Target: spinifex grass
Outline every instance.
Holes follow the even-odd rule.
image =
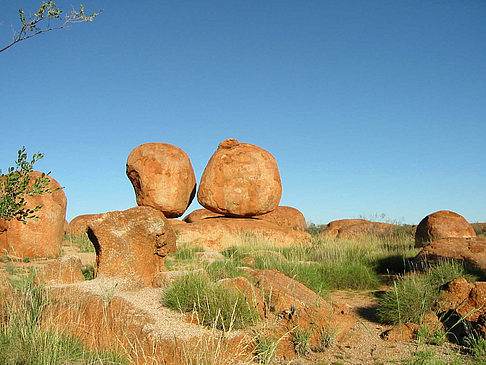
[[[431,311],[433,305],[439,297],[440,290],[440,286],[458,277],[471,277],[465,271],[464,267],[460,263],[444,261],[436,265],[426,268],[424,272],[413,272],[406,276],[402,277],[395,282],[392,290],[380,298],[377,313],[378,317],[382,322],[393,324],[411,322],[420,322],[422,318],[426,313]]]
[[[235,289],[224,288],[216,283],[210,281],[207,277],[199,275],[188,275],[175,280],[167,290],[162,300],[163,304],[170,308],[184,312],[196,311],[202,324],[224,330],[244,328],[255,323],[259,317],[257,311],[251,306],[248,303],[243,295]]]
[[[87,233],[80,233],[82,234],[72,235],[65,235],[64,239],[69,241],[69,242],[77,244],[79,248],[80,252],[95,252],[95,249],[92,243],[89,239]]]

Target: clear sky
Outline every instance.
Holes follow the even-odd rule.
[[[105,10],[93,23],[75,25],[69,30],[55,31],[20,43],[0,54],[0,168],[6,169],[13,164],[18,149],[24,145],[30,153],[41,151],[47,156],[36,167],[48,172],[64,186],[68,201],[68,221],[78,215],[126,209],[136,205],[133,189],[125,174],[126,158],[132,149],[145,142],[168,142],[183,149],[190,156],[198,181],[210,157],[223,139],[233,138],[265,148],[274,155],[279,165],[283,188],[281,204],[297,207],[313,223],[385,213],[387,218],[415,224],[427,214],[444,209],[456,211],[472,222],[486,222],[486,0],[453,1],[313,0],[299,1],[247,0],[192,1],[160,0],[134,1],[85,0],[87,11]],[[0,6],[0,46],[10,42],[13,29],[19,29],[18,8],[22,7],[28,15],[41,5],[37,0],[1,1]],[[68,10],[79,2],[57,0],[58,7]],[[201,207],[194,201],[188,212]]]

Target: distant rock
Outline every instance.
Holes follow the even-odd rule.
[[[253,218],[237,218],[224,217],[205,219],[196,222],[177,225],[177,242],[178,246],[185,244],[198,245],[209,251],[222,250],[228,247],[238,245],[258,244],[262,242],[274,244],[281,247],[286,247],[298,245],[310,239],[310,235],[306,232],[295,230],[274,224],[266,221]]]
[[[461,238],[476,237],[476,234],[473,228],[463,216],[451,211],[444,210],[442,211],[438,211],[427,216],[421,221],[417,227],[415,237],[415,247],[421,247],[428,242],[435,241],[442,238]]]
[[[225,216],[219,213],[215,213],[207,209],[197,209],[192,212],[184,217],[183,221],[187,223],[194,223],[202,220],[208,218],[223,217]]]
[[[486,223],[471,223],[471,225],[475,231],[477,235],[485,235],[486,237]]]
[[[414,260],[416,263],[435,263],[446,260],[457,260],[466,262],[477,270],[482,271],[486,276],[486,238],[468,237],[470,238],[444,238],[431,242],[424,246],[420,252]]]
[[[64,192],[58,182],[48,175],[49,182],[48,189],[60,189],[51,193],[47,193],[26,197],[26,207],[31,209],[39,205],[43,206],[36,213],[38,220],[28,219],[25,224],[19,221],[15,220],[8,221],[4,220],[0,220],[0,250],[3,254],[6,250],[10,256],[21,258],[39,258],[58,257],[61,251],[64,229],[67,200]],[[32,182],[41,176],[41,172],[31,172]]]
[[[102,214],[95,219],[91,220],[88,226],[88,235],[95,248],[97,256],[97,263],[95,271],[96,277],[103,278],[117,278],[125,285],[137,287],[150,286],[158,273],[165,270],[165,260],[167,255],[176,251],[175,234],[172,227],[163,213],[150,207],[137,207],[122,211],[115,211]]]
[[[84,214],[86,215],[81,215],[74,218],[73,218],[69,224],[69,233],[72,235],[78,235],[83,233],[87,233],[88,227],[89,222],[93,219],[99,216],[101,214]]]
[[[175,146],[164,143],[146,143],[135,148],[128,157],[126,167],[126,172],[134,188],[138,206],[149,206],[161,211],[167,218],[176,218],[181,216],[190,204],[195,195],[196,189],[196,182],[194,172],[189,158],[183,150]]]
[[[293,229],[300,230],[305,230],[307,227],[306,221],[304,215],[300,211],[295,208],[287,206],[279,206],[273,211],[259,216],[256,218],[270,222]]]
[[[280,201],[282,189],[278,167],[274,157],[267,151],[257,146],[246,143],[240,143],[235,139],[229,139],[220,143],[218,148],[209,161],[202,175],[198,193],[198,202],[210,211],[228,216],[241,217],[248,217],[261,215],[272,211],[276,209]]]
[[[327,238],[353,238],[365,235],[379,235],[392,231],[396,225],[378,222],[374,222],[362,219],[343,219],[330,222],[321,234]]]

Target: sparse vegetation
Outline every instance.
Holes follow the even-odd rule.
[[[199,275],[188,275],[175,280],[167,290],[162,300],[163,304],[170,308],[184,312],[189,312],[193,311],[197,312],[200,322],[204,325],[221,329],[226,330],[243,328],[256,323],[259,317],[255,309],[248,304],[244,296],[235,289],[225,288],[213,282],[207,277]]]
[[[292,339],[296,353],[299,356],[307,355],[310,351],[310,349],[309,342],[312,334],[310,330],[306,329],[297,328],[292,332],[293,339]]]
[[[33,279],[36,273],[32,272],[28,275],[21,276],[12,282],[11,296],[7,296],[2,304],[2,320],[0,324],[0,363],[8,365],[26,364],[37,365],[68,364],[128,364],[127,360],[120,354],[110,351],[98,351],[94,349],[89,349],[81,343],[81,341],[67,334],[52,330],[48,330],[41,326],[42,313],[49,302],[45,291],[42,287],[35,285]]]
[[[260,334],[255,339],[255,347],[254,352],[256,361],[261,364],[269,364],[273,357],[278,343],[277,339],[273,336]]]
[[[65,234],[64,239],[72,243],[77,244],[80,251],[81,252],[95,252],[95,249],[92,242],[89,239],[87,233],[80,233],[82,234],[74,235],[66,235]]]

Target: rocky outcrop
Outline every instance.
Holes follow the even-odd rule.
[[[25,224],[19,221],[15,220],[8,221],[0,220],[0,250],[3,255],[6,251],[9,256],[20,258],[40,258],[55,257],[59,255],[61,250],[64,228],[67,199],[59,183],[51,177],[47,176],[49,180],[48,188],[57,191],[26,197],[26,208],[32,209],[37,206],[42,206],[36,213],[38,220],[28,219]],[[31,172],[31,183],[41,176],[41,172]]]
[[[431,214],[427,216],[421,221],[417,227],[415,237],[415,243],[416,247],[421,247],[428,242],[435,241],[444,238],[461,238],[476,237],[476,234],[473,228],[463,216],[451,211],[443,210]]]
[[[414,260],[416,263],[435,263],[446,260],[457,260],[462,261],[486,275],[486,238],[444,238],[428,243],[421,251]]]
[[[74,218],[73,218],[69,224],[69,233],[72,235],[77,235],[85,233],[87,233],[88,227],[89,222],[93,219],[99,216],[101,214],[87,214],[85,215],[81,215]]]
[[[282,189],[278,167],[274,157],[267,151],[257,146],[246,143],[240,143],[235,139],[229,139],[220,143],[218,148],[209,161],[202,175],[198,193],[198,202],[210,211],[228,216],[243,217],[257,216],[276,210],[282,194]]]
[[[392,231],[396,226],[392,224],[370,221],[362,219],[343,219],[330,222],[321,234],[327,238],[353,238],[368,235],[380,235]]]
[[[171,218],[180,217],[185,211],[194,197],[196,189],[196,182],[194,172],[189,158],[185,152],[176,146],[164,143],[146,143],[135,148],[128,157],[126,167],[126,172],[134,188],[138,205],[152,207],[163,212],[166,217]]]
[[[175,252],[176,248],[174,230],[162,212],[149,207],[136,207],[123,211],[117,211],[105,213],[90,221],[88,228],[88,235],[96,250],[97,258],[95,273],[96,277],[105,278],[118,278],[123,283],[129,286],[141,287],[151,285],[158,272],[165,271],[165,259],[168,254]]]
[[[305,230],[307,227],[306,221],[304,215],[300,211],[295,208],[286,206],[279,206],[273,211],[259,216],[256,218],[263,220],[285,227],[298,230]]]
[[[284,247],[294,246],[305,242],[310,239],[310,235],[306,232],[295,230],[277,225],[266,221],[250,218],[234,218],[224,217],[206,219],[193,223],[181,224],[176,227],[177,233],[177,244],[180,246],[185,244],[198,245],[209,251],[218,251],[231,246],[249,244],[257,244],[262,241],[279,246]]]

